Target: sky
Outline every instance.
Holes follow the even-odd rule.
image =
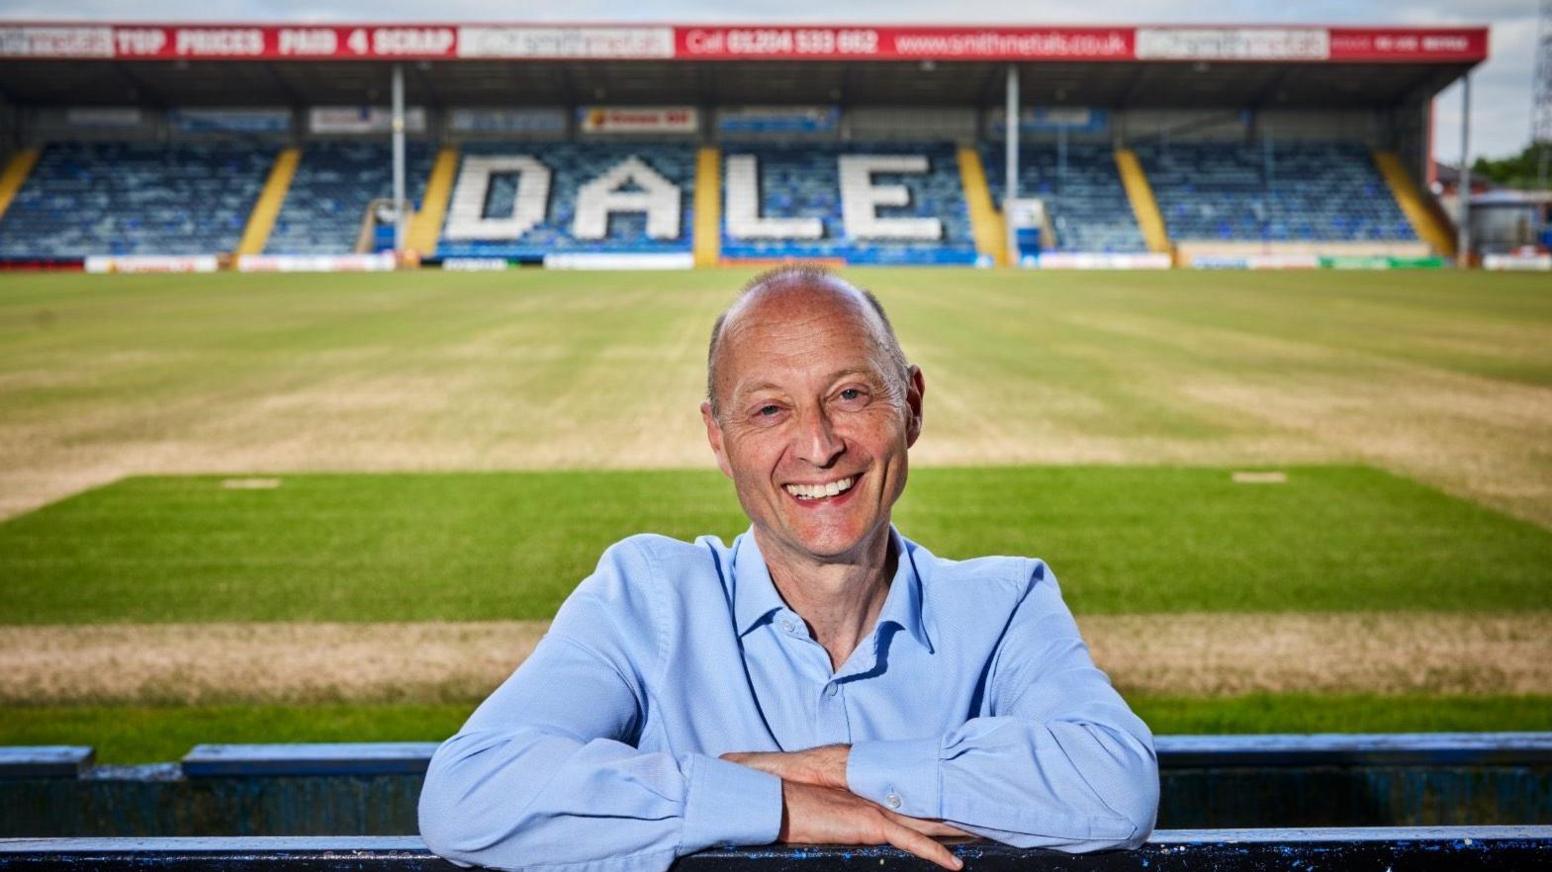
[[[1489,59],[1472,73],[1471,156],[1501,157],[1519,152],[1530,141],[1532,85],[1537,35],[1537,0],[1412,0],[1403,4],[1363,0],[1308,0],[1294,3],[1265,0],[1224,0],[1208,10],[1186,0],[1019,0],[956,0],[952,3],[911,0],[661,0],[566,0],[559,2],[464,0],[233,0],[218,4],[197,0],[0,0],[0,20],[204,21],[277,22],[294,21],[394,22],[401,21],[540,23],[559,20],[571,23],[648,21],[697,23],[1056,24],[1292,23],[1366,25],[1486,25],[1491,28]],[[1460,155],[1461,89],[1459,83],[1438,95],[1435,113],[1435,153],[1439,159],[1455,164]]]

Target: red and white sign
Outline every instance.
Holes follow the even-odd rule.
[[[397,267],[393,252],[380,252],[371,254],[320,255],[239,255],[236,265],[239,272],[367,272],[392,271]]]
[[[592,134],[626,134],[659,133],[693,134],[699,130],[698,109],[686,106],[654,107],[607,107],[589,106],[578,109],[578,121],[581,132]]]
[[[115,57],[113,28],[109,26],[25,25],[2,25],[0,29],[0,57],[15,58],[99,58],[110,59]]]
[[[1100,28],[1068,27],[1032,28],[852,27],[810,26],[798,27],[763,26],[755,27],[676,27],[676,57],[683,59],[728,60],[754,59],[997,60],[1129,60],[1132,56],[1132,28]]]
[[[1488,33],[1485,27],[1429,28],[1370,28],[1293,26],[1014,27],[590,25],[458,25],[454,24],[316,25],[205,24],[198,25],[20,23],[0,25],[0,58],[155,60],[354,60],[544,59],[549,60],[807,60],[1068,61],[1199,60],[1312,62],[1476,62],[1487,57]]]
[[[1138,60],[1280,61],[1323,61],[1329,57],[1329,30],[1321,27],[1251,27],[1235,28],[1213,27],[1145,27],[1137,29],[1135,56]]]
[[[458,57],[475,59],[672,59],[674,55],[674,28],[666,26],[648,27],[584,27],[464,26],[459,29]]]
[[[219,264],[217,255],[204,255],[178,256],[146,255],[88,256],[84,262],[84,270],[89,273],[174,273],[195,272],[204,273],[217,271]]]
[[[1404,29],[1330,28],[1331,60],[1351,62],[1399,62],[1423,60],[1473,62],[1485,59],[1488,54],[1488,32],[1486,28],[1450,29]]]

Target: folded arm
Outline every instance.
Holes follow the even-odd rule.
[[[953,830],[973,833],[1020,847],[1049,847],[1074,852],[1139,845],[1153,829],[1158,801],[1158,775],[1151,733],[1126,705],[1090,657],[1054,584],[1038,583],[1031,590],[1010,625],[989,679],[989,715],[972,719],[943,736],[828,746],[792,753],[723,755],[727,759],[793,780],[850,791],[901,815],[944,822]]]
[[[717,844],[762,844],[777,838],[782,806],[781,781],[776,777],[703,754],[644,753],[636,747],[643,711],[640,681],[611,640],[611,620],[602,605],[610,580],[596,575],[569,600],[531,657],[475,712],[458,734],[439,746],[430,763],[419,805],[420,833],[434,853],[457,862],[505,869],[534,868],[596,872],[661,872],[678,856]],[[630,556],[610,551],[598,573],[623,575]]]
[[[1151,732],[1123,701],[1102,671],[1095,667],[1053,580],[1037,576],[1009,625],[987,681],[987,716],[973,718],[945,735],[914,740],[861,742],[851,747],[847,763],[847,784],[853,792],[909,815],[943,820],[967,831],[1020,847],[1045,847],[1077,852],[1140,845],[1154,828],[1160,786]]]

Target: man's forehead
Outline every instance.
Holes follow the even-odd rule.
[[[874,328],[868,303],[859,290],[831,275],[769,282],[752,290],[729,309],[723,328],[724,334],[748,334],[752,329],[761,332],[786,332],[792,330],[841,329],[860,327],[858,341],[866,345]]]

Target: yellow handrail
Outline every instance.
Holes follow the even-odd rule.
[[[439,150],[428,179],[420,210],[415,213],[410,225],[405,246],[424,257],[435,253],[458,167],[458,148],[448,145]]]
[[[41,154],[41,148],[34,147],[18,151],[7,164],[0,176],[0,216],[2,218],[38,161]]]
[[[996,265],[1007,265],[1005,224],[1003,217],[993,204],[980,154],[973,147],[960,147],[958,151],[958,162],[965,199],[978,254],[989,257]]]
[[[1167,252],[1171,249],[1167,230],[1150,183],[1135,153],[1131,149],[1118,148],[1115,153],[1117,167],[1140,231],[1150,251],[1155,252]]]
[[[720,149],[713,147],[703,147],[698,150],[694,201],[695,217],[693,247],[695,267],[716,265],[720,259],[721,204]]]
[[[288,147],[279,152],[258,198],[250,214],[236,251],[240,255],[255,255],[263,252],[295,175],[301,155],[300,148]]]
[[[1385,179],[1392,195],[1412,226],[1418,237],[1428,244],[1441,256],[1455,257],[1457,244],[1455,235],[1450,227],[1425,200],[1421,190],[1414,182],[1395,153],[1375,150],[1373,154],[1374,163]]]

